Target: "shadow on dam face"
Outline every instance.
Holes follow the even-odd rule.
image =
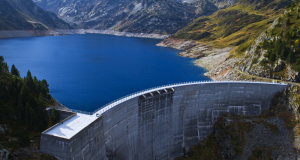
[[[40,151],[55,156],[60,159],[69,160],[132,160],[147,160],[164,159],[168,160],[183,155],[184,150],[188,150],[192,146],[196,144],[211,133],[213,124],[218,118],[226,113],[235,113],[241,115],[259,115],[261,111],[269,108],[271,99],[273,98],[274,94],[288,87],[287,85],[283,84],[256,82],[211,82],[207,83],[198,83],[168,86],[148,91],[142,93],[120,101],[108,109],[103,109],[98,112],[102,116],[92,115],[85,115],[80,113],[74,114],[64,120],[64,124],[58,124],[42,133],[41,138]]]

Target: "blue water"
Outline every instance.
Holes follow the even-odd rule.
[[[61,103],[69,108],[87,111],[93,111],[99,108],[103,105],[128,94],[145,89],[162,85],[190,81],[209,80],[203,75],[205,70],[192,64],[193,59],[189,58],[181,57],[177,55],[178,50],[155,46],[161,41],[154,39],[121,37],[108,35],[90,34],[85,35],[73,35],[53,37],[38,37],[22,38],[4,39],[0,40],[0,53],[5,59],[9,66],[13,64],[19,69],[22,77],[26,76],[28,70],[40,80],[46,79],[50,86],[50,94]]]

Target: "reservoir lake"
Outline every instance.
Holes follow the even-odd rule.
[[[68,108],[91,112],[112,101],[126,95],[145,89],[168,84],[192,81],[202,81],[210,79],[202,75],[206,72],[203,68],[195,66],[192,58],[181,57],[177,55],[180,50],[155,46],[162,40],[155,39],[143,38],[120,37],[110,35],[92,34],[86,34],[82,35],[53,36],[3,39],[0,40],[0,53],[8,64],[9,70],[14,63],[23,78],[29,69],[34,77],[35,75],[39,80],[46,79],[49,85],[50,94],[61,103]]]

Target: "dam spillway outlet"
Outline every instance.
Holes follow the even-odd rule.
[[[109,160],[155,160],[153,159],[166,160],[173,159],[176,157],[183,156],[183,150],[187,150],[211,133],[214,122],[221,116],[227,113],[235,113],[241,115],[259,115],[261,111],[269,108],[271,99],[273,98],[274,94],[285,89],[289,86],[285,84],[258,82],[192,82],[165,86],[144,91],[122,98],[104,107],[90,115],[81,113],[73,114],[63,121],[64,123],[57,124],[42,133],[41,138],[40,151],[57,157],[64,160]]]

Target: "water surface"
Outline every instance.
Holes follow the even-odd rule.
[[[0,40],[0,53],[5,59],[9,66],[13,64],[19,69],[22,77],[26,76],[28,70],[40,80],[46,79],[49,84],[50,94],[61,103],[69,108],[87,111],[93,111],[99,108],[103,105],[128,94],[145,89],[162,85],[190,81],[194,81],[209,80],[203,75],[205,70],[192,64],[193,59],[189,58],[181,57],[177,55],[178,50],[155,46],[161,41],[156,39],[121,37],[108,35],[92,34],[86,34],[84,35],[74,35],[51,37],[38,37],[22,38],[4,39]]]

